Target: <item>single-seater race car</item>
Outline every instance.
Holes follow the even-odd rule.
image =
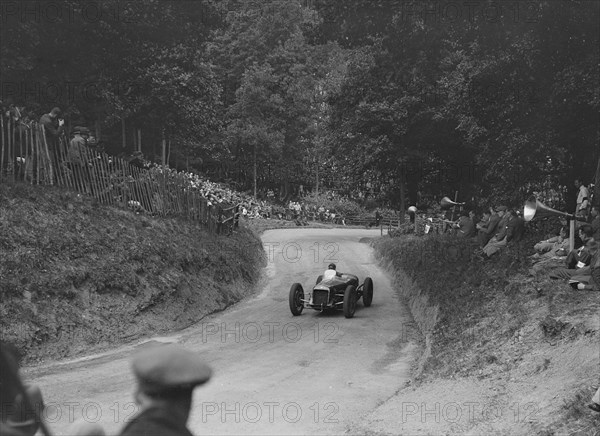
[[[322,280],[322,276],[318,277],[312,292],[306,300],[303,286],[299,283],[294,283],[291,287],[289,294],[289,304],[291,312],[295,316],[299,316],[305,307],[310,308],[322,312],[328,310],[343,310],[345,318],[352,318],[354,315],[357,301],[362,297],[364,306],[367,307],[371,306],[373,295],[373,282],[370,277],[366,277],[364,283],[359,286],[359,280],[357,276],[350,274],[341,274],[341,277],[335,277],[329,280]]]

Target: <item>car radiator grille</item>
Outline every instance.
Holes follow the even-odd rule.
[[[324,290],[314,290],[313,293],[313,304],[318,305],[327,305],[329,297],[329,292]]]

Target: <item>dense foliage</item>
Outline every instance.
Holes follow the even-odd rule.
[[[57,105],[65,109],[72,125],[82,122],[100,131],[113,150],[138,147],[148,156],[160,159],[162,140],[171,145],[166,157],[173,166],[197,169],[215,178],[236,183],[242,189],[279,189],[282,197],[304,190],[332,189],[368,200],[374,197],[395,207],[427,202],[458,191],[459,199],[479,206],[494,200],[518,204],[533,192],[561,193],[578,176],[590,181],[598,173],[599,141],[600,74],[598,69],[600,4],[594,1],[470,2],[371,0],[266,0],[186,1],[142,0],[137,2],[60,0],[26,9],[25,2],[2,2],[2,102],[26,107],[40,114]],[[572,208],[560,194],[554,205]],[[135,144],[138,130],[143,141]]]

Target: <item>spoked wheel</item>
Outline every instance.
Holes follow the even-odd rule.
[[[363,287],[363,303],[365,307],[370,307],[372,303],[373,295],[373,282],[371,278],[367,277],[364,282]]]
[[[356,308],[356,289],[354,285],[349,285],[345,290],[343,304],[343,310],[345,318],[353,318]]]
[[[303,290],[302,285],[298,283],[294,283],[291,287],[289,294],[289,304],[291,312],[294,316],[298,316],[302,313],[304,306],[304,294]]]

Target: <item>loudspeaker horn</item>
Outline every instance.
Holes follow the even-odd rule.
[[[559,211],[549,207],[544,204],[538,200],[534,197],[530,197],[526,202],[524,206],[523,217],[524,221],[530,221],[535,218],[541,218],[551,216],[559,216],[564,217],[569,219],[573,219],[575,217],[573,215],[568,213]]]
[[[464,202],[462,203],[458,203],[453,201],[449,198],[448,197],[444,197],[440,202],[441,207],[443,208],[447,208],[453,206],[462,205],[466,204]]]

